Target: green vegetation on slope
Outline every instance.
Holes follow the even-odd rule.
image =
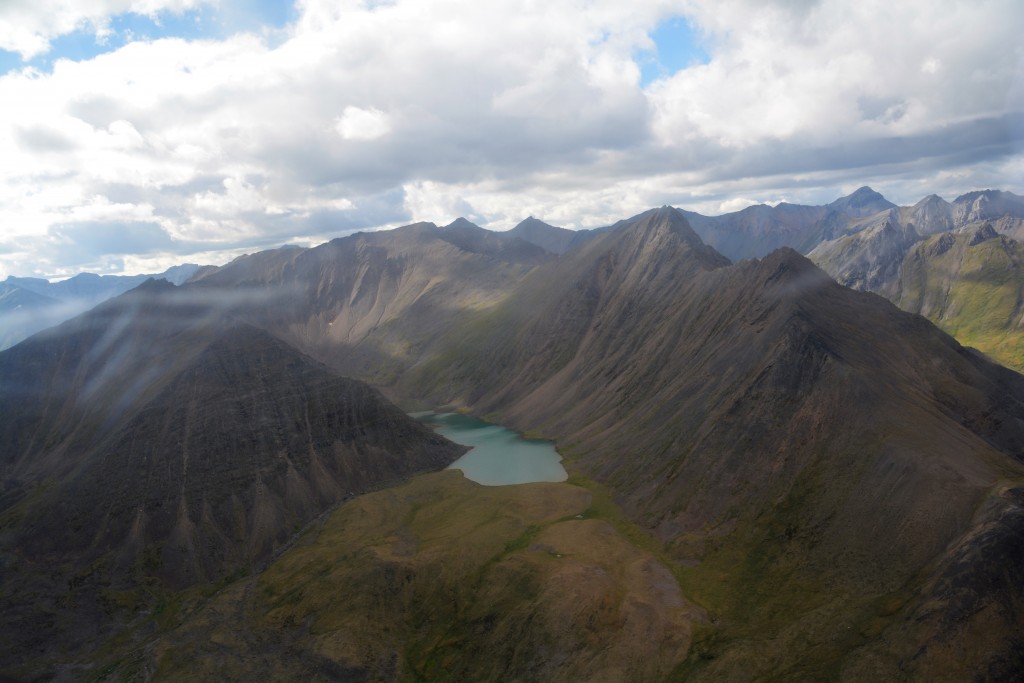
[[[624,522],[609,500],[596,501],[587,488],[571,484],[537,484],[487,488],[468,481],[454,470],[414,478],[409,483],[350,501],[260,575],[236,583],[140,654],[106,669],[115,678],[132,670],[149,669],[157,680],[177,680],[187,674],[192,680],[326,680],[332,676],[357,680],[435,680],[638,681],[667,679],[688,655],[692,625],[703,620],[702,611],[685,600],[673,575],[662,561],[617,531]]]
[[[977,348],[1012,369],[1024,372],[1024,330],[1021,325],[1024,314],[1024,270],[1020,267],[1024,259],[1024,245],[1008,237],[981,234],[982,228],[978,232],[940,235],[915,245],[903,261],[901,290],[895,301],[901,308],[924,315],[963,344]]]

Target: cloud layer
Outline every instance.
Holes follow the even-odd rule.
[[[1016,31],[1024,22],[1024,6],[1015,0],[938,2],[691,0],[532,2],[302,0],[294,23],[274,36],[243,33],[221,40],[166,39],[133,43],[86,61],[57,60],[51,73],[25,68],[0,79],[0,274],[57,276],[82,270],[152,272],[185,260],[223,260],[233,254],[288,242],[322,240],[348,231],[420,220],[446,221],[463,214],[488,227],[504,228],[531,214],[568,227],[599,225],[665,202],[707,212],[739,208],[736,200],[819,202],[868,182],[897,202],[911,202],[930,192],[949,195],[985,186],[1024,191],[1024,51]],[[189,9],[200,0],[97,0],[75,15],[75,3],[18,3],[0,10],[0,47],[30,55],[45,50],[57,32],[103,23],[115,13]],[[708,58],[641,87],[640,56],[655,48],[650,37],[661,23],[680,17],[688,21]],[[63,24],[46,20],[63,11]]]

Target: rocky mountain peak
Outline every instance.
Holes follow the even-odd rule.
[[[896,208],[896,206],[882,195],[868,186],[862,186],[849,195],[840,198],[827,205],[829,209],[859,217],[866,216],[888,209]]]
[[[997,238],[998,234],[990,223],[986,222],[972,232],[968,245],[972,246],[991,239]]]

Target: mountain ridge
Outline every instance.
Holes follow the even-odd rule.
[[[548,491],[600,500],[601,518],[663,562],[694,612],[671,628],[686,645],[660,664],[687,680],[958,680],[980,671],[1020,673],[1024,614],[997,606],[1020,604],[1022,585],[987,561],[1023,555],[1019,489],[1024,489],[1024,377],[988,361],[917,315],[905,313],[879,296],[844,288],[791,247],[734,263],[704,242],[682,211],[663,206],[622,221],[563,254],[513,248],[460,223],[449,240],[432,224],[354,235],[308,250],[283,250],[247,256],[178,289],[154,282],[166,309],[139,305],[140,312],[179,321],[186,331],[228,320],[255,327],[332,368],[372,382],[401,405],[461,409],[557,442],[574,483]],[[460,647],[479,647],[481,630],[523,633],[526,660],[506,651],[497,667],[549,660],[521,628],[528,600],[554,577],[532,563],[559,560],[549,519],[532,531],[518,521],[491,564],[511,579],[468,597],[449,582],[437,593],[425,588],[420,542],[462,567],[456,540],[445,541],[451,510],[488,499],[428,477],[413,485],[423,496],[439,495],[424,518],[410,520],[340,562],[374,596],[396,594],[450,607],[453,594],[482,610],[456,613],[457,631],[439,635],[427,614],[400,604],[401,628],[411,639],[385,677],[452,665]],[[0,355],[0,363],[44,343],[52,346],[11,372],[50,371],[111,401],[119,379],[146,365],[147,340],[170,337],[157,322],[123,326],[114,315],[90,331],[96,366],[53,365],[75,321]],[[246,658],[263,641],[280,650],[311,615],[312,602],[294,610],[281,604],[291,589],[276,583],[274,607],[293,619],[284,631],[258,629],[233,642]],[[237,591],[229,602],[210,601],[212,611],[177,633],[184,662],[203,642],[212,621],[264,603]],[[296,567],[295,585],[309,585],[323,551],[297,549],[280,566]],[[410,519],[401,494],[392,489],[373,499],[371,518]],[[128,424],[164,425],[176,409],[165,408],[148,417],[135,412],[112,424],[115,437]],[[895,208],[848,222],[869,231],[875,215],[886,216],[882,229],[907,230]],[[369,660],[339,646],[327,663],[361,672]],[[362,619],[359,609],[339,612],[330,632],[345,642],[347,619]],[[198,345],[180,337],[187,369]],[[599,639],[618,618],[592,621]],[[997,244],[993,226],[972,248]],[[106,360],[117,358],[123,373],[105,374]],[[183,384],[195,385],[216,374],[205,370]],[[865,191],[854,204],[869,206],[878,199]],[[67,410],[58,400],[46,414]],[[594,576],[593,564],[573,569]],[[71,435],[92,438],[72,424]]]

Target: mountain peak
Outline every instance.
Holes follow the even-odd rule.
[[[465,229],[469,228],[474,229],[481,230],[482,228],[463,217],[459,217],[449,224],[443,227],[444,230],[461,229]]]
[[[728,259],[704,243],[692,228],[685,215],[678,209],[668,206],[663,206],[656,209],[652,209],[613,226],[623,237],[626,242],[634,244],[638,252],[654,251],[659,252],[667,252],[674,248],[682,247],[690,252],[703,267],[713,269],[731,263]]]
[[[547,251],[559,255],[565,253],[575,241],[577,235],[574,231],[550,225],[530,215],[506,233],[506,235],[519,238],[538,246]]]
[[[897,207],[882,195],[868,186],[862,186],[849,195],[840,198],[827,205],[829,209],[859,217],[866,216]]]
[[[164,292],[176,289],[175,285],[164,278],[149,277],[135,288],[131,291],[157,293]]]
[[[565,230],[564,228],[560,228],[551,225],[531,215],[516,225],[512,230],[532,228],[559,230]]]
[[[926,196],[920,200],[915,205],[915,207],[920,207],[930,205],[943,204],[947,204],[947,202],[936,194],[933,193]]]

